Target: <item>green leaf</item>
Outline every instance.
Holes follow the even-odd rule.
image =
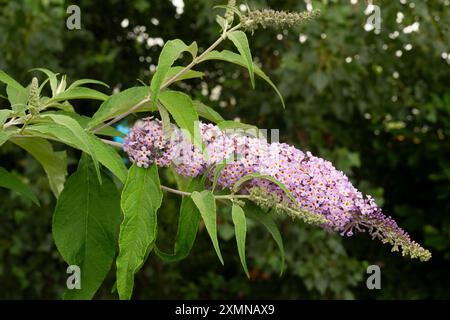
[[[1,146],[8,141],[11,136],[14,135],[14,131],[0,131],[0,146]]]
[[[215,198],[212,192],[207,190],[200,192],[194,191],[191,195],[192,199],[199,210],[209,235],[211,239],[215,250],[220,261],[223,266],[224,262],[220,250],[217,235],[217,216],[216,209]]]
[[[89,79],[82,79],[80,80],[75,81],[66,89],[68,90],[85,85],[86,84],[96,84],[104,86],[108,88],[110,86],[105,83],[97,80]]]
[[[239,66],[246,67],[246,63],[244,59],[240,55],[230,51],[226,50],[222,51],[214,51],[210,52],[203,57],[201,61],[214,60],[220,60],[239,65]],[[285,108],[285,103],[283,97],[280,92],[276,86],[271,80],[258,66],[254,65],[254,70],[257,75],[265,81],[272,87],[279,97],[281,101],[283,108]]]
[[[58,110],[56,111],[52,111],[42,112],[41,115],[50,114],[59,114],[68,116],[72,118],[77,121],[80,125],[82,127],[85,129],[87,128],[89,124],[92,119],[90,117],[84,116],[74,112],[63,110]],[[97,132],[96,134],[99,135],[107,136],[112,137],[124,137],[125,135],[114,128],[115,127],[108,126]]]
[[[201,149],[202,144],[202,140],[200,134],[199,124],[199,120],[198,115],[195,109],[191,98],[187,95],[181,92],[167,90],[160,93],[160,101],[173,117],[175,121],[180,128],[188,131],[191,137],[191,141],[198,147]]]
[[[0,70],[0,82],[2,82],[6,84],[8,86],[13,87],[17,89],[25,89],[23,86],[7,74],[4,71]]]
[[[253,173],[245,176],[238,180],[233,187],[233,191],[237,192],[242,184],[250,180],[257,179],[264,179],[269,181],[275,184],[283,190],[290,199],[294,205],[297,205],[297,201],[287,187],[282,183],[278,180],[269,175],[266,175],[258,173]]]
[[[167,41],[164,46],[160,55],[156,72],[153,77],[151,81],[150,87],[151,93],[151,106],[156,108],[156,103],[159,97],[160,90],[170,68],[183,52],[189,51],[195,59],[197,52],[197,46],[195,42],[189,46],[188,46],[182,41],[178,39]]]
[[[149,88],[143,86],[139,87],[133,87],[111,96],[105,101],[103,102],[98,110],[94,115],[87,129],[91,129],[106,121],[124,113],[143,100],[147,99],[147,102],[151,100],[148,99],[149,93]],[[141,106],[144,107],[145,103]]]
[[[255,88],[255,82],[254,75],[255,71],[254,69],[254,65],[248,40],[246,34],[242,31],[237,30],[230,33],[228,33],[228,37],[234,44],[245,62],[248,69],[251,81],[253,88]]]
[[[195,100],[194,99],[193,104],[199,116],[210,121],[214,123],[219,123],[225,121],[220,114],[208,106],[199,101]]]
[[[14,175],[5,170],[4,168],[0,167],[0,187],[6,188],[15,191],[29,199],[39,206],[39,202],[38,200],[29,187],[25,184],[18,178]]]
[[[162,252],[155,246],[155,252],[165,261],[175,262],[173,261],[180,261],[188,256],[194,244],[198,230],[200,219],[200,213],[198,209],[191,198],[192,197],[183,197],[180,209],[180,213],[178,221],[178,229],[177,231],[173,254],[169,254]],[[187,192],[199,191],[203,189],[203,185],[200,179],[193,179],[186,189]]]
[[[27,109],[28,97],[28,90],[24,88],[17,88],[13,86],[8,85],[6,91],[7,91],[8,99],[11,105],[11,108],[16,112],[23,112]]]
[[[258,137],[260,132],[259,131],[258,127],[251,125],[235,121],[227,120],[225,120],[217,124],[218,128],[223,131],[232,130],[240,131],[243,133],[247,133],[251,136],[256,137]]]
[[[274,221],[269,214],[264,213],[260,208],[253,204],[247,202],[246,206],[246,210],[247,216],[254,220],[258,221],[264,225],[272,236],[278,247],[281,255],[280,276],[282,275],[285,267],[285,254],[283,242],[282,237]]]
[[[245,250],[246,234],[247,230],[245,213],[241,207],[233,202],[232,211],[232,218],[235,228],[235,232],[237,244],[238,251],[242,266],[248,278],[250,277],[247,266],[245,254]]]
[[[35,68],[30,70],[31,71],[38,71],[42,72],[47,75],[48,79],[49,79],[52,93],[53,98],[55,96],[57,91],[58,83],[57,77],[58,73],[55,73],[47,69],[43,68]]]
[[[70,130],[65,127],[55,123],[47,123],[45,124],[38,124],[27,127],[24,133],[52,140],[59,141],[73,147],[83,151],[89,154],[93,150],[93,155],[97,160],[111,171],[121,182],[125,181],[127,171],[122,159],[115,149],[104,143],[92,134],[86,133],[86,140],[91,147],[91,150],[87,148],[85,144],[79,144],[77,139]]]
[[[42,166],[48,177],[50,187],[56,198],[58,198],[63,189],[67,174],[67,155],[65,151],[59,152],[55,152],[51,144],[47,140],[37,137],[30,138],[17,138],[11,139],[11,141],[25,150],[33,156]]]
[[[203,79],[204,73],[202,72],[192,70],[188,70],[188,71],[178,78],[177,81],[181,81],[190,79],[199,78]],[[176,67],[171,67],[167,73],[164,82],[168,81],[170,79],[176,75],[184,69],[186,67],[178,66],[174,66]]]
[[[132,294],[134,283],[134,275],[140,268],[144,262],[151,246],[156,239],[157,225],[157,211],[161,205],[163,196],[160,188],[160,184],[157,167],[154,164],[147,169],[137,167],[135,164],[130,169],[128,175],[122,194],[121,204],[124,217],[123,221],[120,227],[119,244],[119,255],[116,262],[117,268],[117,288],[120,299],[130,299]]]
[[[91,299],[103,282],[111,267],[115,256],[116,248],[117,227],[120,219],[120,199],[115,184],[107,175],[103,174],[101,186],[95,175],[95,169],[91,159],[84,154],[78,166],[78,170],[68,179],[65,187],[58,200],[53,217],[53,236],[58,250],[66,262],[70,265],[76,265],[80,267],[81,273],[81,289],[65,290],[64,299]]]
[[[90,135],[82,128],[78,122],[70,117],[63,115],[53,114],[49,114],[45,116],[48,117],[54,121],[58,124],[68,129],[72,134],[72,139],[73,143],[87,151],[87,152],[93,159],[99,181],[101,180],[100,170],[95,150],[92,144],[92,140]]]
[[[108,96],[96,90],[88,88],[80,87],[74,87],[76,88],[69,89],[65,91],[60,93],[51,99],[50,98],[49,103],[54,102],[70,100],[79,99],[88,99],[104,101],[108,99]]]
[[[3,126],[8,118],[10,117],[11,111],[12,110],[0,110],[0,130],[3,129]]]

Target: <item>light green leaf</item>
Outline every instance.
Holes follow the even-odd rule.
[[[87,129],[91,129],[106,121],[124,113],[140,102],[146,99],[148,106],[149,104],[149,88],[142,86],[140,87],[133,87],[111,96],[105,101],[101,105],[97,112],[94,115]],[[146,104],[145,103],[141,106],[144,108]]]
[[[6,91],[7,91],[8,99],[11,105],[11,108],[16,112],[23,112],[27,109],[28,97],[28,90],[24,88],[19,88],[12,86],[8,85]]]
[[[178,229],[177,231],[173,254],[169,254],[162,252],[155,246],[155,251],[158,255],[161,258],[165,261],[180,261],[188,256],[194,244],[198,230],[200,219],[200,212],[190,197],[183,197],[180,209],[180,213],[178,221]],[[203,185],[200,179],[193,179],[187,188],[187,192],[199,191],[203,189]]]
[[[11,113],[11,110],[6,110],[2,109],[1,111],[0,109],[0,130],[3,129],[3,125],[4,125],[6,121],[9,117]]]
[[[241,207],[235,203],[233,203],[232,208],[232,218],[234,225],[238,251],[242,266],[248,278],[250,277],[247,266],[245,254],[245,250],[246,236],[247,229],[245,213]]]
[[[38,124],[27,127],[24,133],[52,140],[59,141],[73,147],[83,151],[89,154],[93,150],[93,156],[102,164],[107,168],[122,182],[124,182],[126,177],[127,171],[122,159],[115,149],[104,143],[92,134],[87,133],[86,140],[91,146],[91,151],[87,148],[85,144],[79,144],[77,139],[70,130],[65,127],[55,123],[48,123],[44,124]]]
[[[204,73],[202,72],[192,70],[188,70],[188,71],[178,78],[177,81],[181,81],[190,79],[199,78],[203,79]],[[176,75],[184,69],[184,67],[180,66],[174,66],[176,67],[171,67],[167,73],[164,82],[168,81],[170,79]]]
[[[6,84],[8,86],[13,87],[17,89],[25,89],[23,86],[7,74],[4,71],[0,70],[0,82],[2,82]]]
[[[212,60],[219,60],[228,62],[239,65],[246,68],[246,62],[240,55],[230,51],[225,50],[223,51],[214,51],[210,52],[203,57],[201,61]],[[272,87],[279,97],[281,101],[283,108],[285,108],[285,103],[283,97],[281,93],[276,86],[271,80],[258,66],[254,65],[254,70],[257,75],[265,81]]]
[[[56,198],[58,198],[63,189],[67,174],[67,155],[65,151],[59,152],[55,152],[51,144],[47,140],[37,137],[33,137],[31,138],[13,138],[11,141],[25,150],[33,156],[42,166],[48,177],[50,187]]]
[[[160,101],[173,117],[175,121],[180,128],[188,131],[190,135],[192,141],[195,145],[201,149],[202,144],[202,140],[200,134],[199,124],[199,120],[198,115],[195,109],[191,98],[187,95],[181,92],[167,90],[160,93]]]
[[[115,256],[115,246],[120,215],[120,200],[115,184],[107,175],[103,174],[101,186],[95,176],[95,169],[92,161],[88,156],[83,156],[77,171],[69,178],[64,189],[59,198],[54,212],[52,229],[55,242],[59,252],[68,264],[79,266],[81,271],[81,289],[65,290],[64,299],[92,299],[94,295],[103,282],[111,267]]]
[[[92,157],[99,181],[101,180],[100,170],[95,150],[91,142],[91,136],[82,128],[78,122],[70,117],[64,115],[54,114],[49,114],[45,116],[48,117],[54,121],[58,124],[68,129],[72,134],[72,141],[78,146],[84,150],[87,150],[87,153]]]
[[[119,244],[119,255],[116,262],[117,268],[117,288],[120,299],[130,299],[132,294],[134,283],[134,275],[143,264],[150,248],[156,239],[157,225],[157,211],[161,205],[163,196],[160,188],[160,184],[157,167],[154,164],[147,169],[137,167],[135,164],[130,168],[128,175],[122,194],[121,205],[124,217],[123,221],[120,227]]]
[[[224,264],[224,262],[220,250],[217,235],[217,216],[216,209],[215,198],[212,192],[207,190],[200,192],[194,191],[191,195],[192,199],[199,210],[213,244],[215,250],[218,256],[221,263]]]
[[[182,53],[188,51],[195,59],[197,52],[197,46],[195,42],[189,46],[188,46],[182,41],[178,39],[167,41],[164,46],[160,55],[156,72],[153,77],[151,81],[150,87],[151,93],[151,106],[156,108],[156,103],[159,97],[160,90],[170,68],[174,63],[178,59]]]
[[[17,177],[6,170],[4,168],[0,167],[0,187],[6,188],[15,191],[29,199],[39,206],[39,202],[38,200],[29,187],[25,184]]]
[[[251,81],[253,88],[255,87],[255,82],[254,75],[255,71],[254,69],[254,65],[248,40],[246,34],[242,31],[237,30],[230,33],[228,33],[228,37],[234,44],[238,50],[243,59],[246,63],[246,66],[248,69]]]
[[[87,84],[96,84],[104,86],[108,88],[110,86],[105,83],[97,80],[89,79],[82,79],[80,80],[74,81],[67,89],[67,91],[73,88],[79,87],[84,85]]]
[[[225,121],[220,114],[208,106],[199,101],[195,100],[194,99],[193,104],[199,116],[215,123],[219,123]]]
[[[108,99],[108,96],[96,90],[88,88],[80,87],[74,87],[76,88],[69,89],[65,91],[60,93],[51,99],[50,98],[49,103],[54,102],[70,100],[79,99],[90,99],[104,101]]]
[[[82,127],[85,129],[87,128],[91,120],[91,118],[86,116],[81,115],[77,113],[64,110],[59,110],[57,111],[49,111],[41,113],[41,115],[50,114],[59,114],[68,116],[72,118],[77,121],[80,125]],[[125,135],[114,128],[115,127],[108,126],[97,132],[96,134],[99,135],[107,136],[112,137],[124,137]]]
[[[280,275],[282,275],[285,267],[285,254],[283,242],[282,237],[275,223],[270,214],[264,213],[260,208],[253,204],[247,202],[246,206],[246,210],[247,216],[254,220],[258,221],[264,225],[272,236],[278,247],[280,252],[281,258]]]

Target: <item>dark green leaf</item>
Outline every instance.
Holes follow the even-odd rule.
[[[151,246],[155,240],[157,229],[157,211],[161,205],[162,199],[162,195],[157,167],[154,164],[147,169],[141,168],[134,165],[130,169],[128,175],[122,194],[121,204],[124,218],[120,228],[119,245],[119,255],[116,262],[117,268],[117,289],[121,299],[130,299],[132,294],[134,283],[134,275],[143,264]]]
[[[221,263],[224,264],[221,252],[220,251],[217,235],[217,216],[216,209],[215,198],[212,192],[207,190],[200,192],[194,191],[191,196],[192,199],[199,210],[216,252],[218,256]]]
[[[245,214],[242,208],[238,204],[233,203],[232,210],[232,218],[235,228],[235,233],[237,244],[238,251],[242,266],[247,276],[250,277],[249,274],[246,261],[245,252],[246,234],[247,230],[246,219]]]
[[[39,206],[39,202],[38,200],[29,187],[25,184],[18,178],[14,175],[5,170],[4,168],[0,167],[0,187],[6,188],[17,192],[29,199]]]
[[[272,236],[276,243],[279,249],[281,257],[281,268],[280,275],[283,273],[285,265],[285,254],[283,242],[282,237],[275,223],[270,214],[264,213],[260,208],[253,204],[247,202],[246,207],[246,212],[248,216],[254,220],[258,221],[264,225]]]
[[[254,65],[248,40],[246,34],[242,31],[237,30],[230,33],[228,33],[228,37],[234,44],[245,62],[248,69],[251,81],[253,88],[255,87],[255,82],[254,75],[255,71],[254,69]]]
[[[190,135],[192,141],[195,145],[201,149],[202,144],[202,140],[200,134],[199,124],[199,120],[198,115],[195,109],[191,98],[187,95],[181,92],[167,90],[160,93],[160,101],[173,117],[175,121],[180,128],[188,131]]]
[[[199,101],[195,100],[194,99],[193,104],[199,116],[210,121],[214,123],[219,123],[225,121],[220,114],[208,106]]]
[[[153,77],[151,81],[150,87],[151,91],[151,106],[156,108],[156,103],[159,97],[160,90],[170,68],[173,64],[180,56],[183,52],[188,51],[192,54],[193,58],[195,58],[197,51],[197,46],[195,42],[189,46],[188,46],[182,41],[178,39],[167,41],[164,46],[160,55],[156,72]]]
[[[188,256],[195,241],[198,230],[200,219],[200,212],[190,197],[184,197],[181,204],[180,211],[180,215],[178,221],[178,227],[173,254],[162,253],[158,248],[155,247],[156,252],[164,261],[180,261]],[[203,189],[203,185],[199,179],[193,179],[187,188],[187,192],[199,191]]]
[[[53,235],[58,250],[69,265],[76,265],[80,267],[81,273],[81,289],[66,290],[64,299],[91,299],[94,295],[104,280],[110,269],[115,255],[116,232],[120,217],[120,204],[119,195],[114,183],[107,175],[103,174],[101,186],[95,176],[95,169],[93,163],[89,157],[83,156],[77,171],[69,178],[63,191],[58,199],[53,218]]]

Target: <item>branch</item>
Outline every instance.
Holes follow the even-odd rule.
[[[242,26],[239,24],[234,27],[228,31],[223,33],[219,39],[218,39],[198,57],[194,59],[191,63],[171,78],[161,85],[160,90],[162,90],[166,88],[176,81],[182,76],[196,65],[202,62],[204,57],[210,52],[216,48],[220,43],[224,41],[227,37],[228,32],[232,32],[240,28]],[[116,123],[135,111],[137,111],[141,106],[150,101],[150,97],[147,97],[135,105],[130,109],[123,114],[114,118],[105,124],[93,130],[92,132],[96,133],[101,130]]]

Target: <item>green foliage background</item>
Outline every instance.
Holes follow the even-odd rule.
[[[280,88],[288,108],[282,113],[278,97],[259,80],[255,91],[251,91],[247,70],[211,61],[205,78],[180,85],[181,89],[219,110],[226,119],[240,118],[243,122],[255,124],[262,128],[280,128],[281,139],[328,159],[347,174],[361,190],[376,197],[379,204],[419,241],[433,252],[431,262],[423,263],[404,259],[364,234],[344,239],[287,219],[279,221],[286,247],[287,267],[283,278],[279,277],[277,246],[263,228],[249,224],[247,253],[251,281],[247,279],[240,266],[229,215],[220,215],[219,234],[226,267],[221,266],[212,249],[205,228],[201,231],[191,255],[185,261],[169,264],[151,258],[137,276],[135,299],[189,298],[390,298],[450,298],[450,183],[450,60],[443,59],[442,52],[450,52],[450,4],[444,0],[420,1],[374,1],[381,9],[382,22],[380,34],[364,31],[366,2],[334,1],[312,1],[314,7],[322,9],[322,16],[308,25],[289,31],[259,30],[250,38],[252,50],[258,62]],[[161,49],[158,45],[149,47],[145,38],[182,39],[187,43],[195,40],[203,47],[215,40],[218,31],[212,6],[222,1],[186,0],[183,14],[177,14],[171,1],[122,1],[0,0],[0,68],[19,80],[29,82],[31,68],[42,67],[68,74],[70,79],[91,78],[106,82],[117,90],[135,85],[138,78],[147,82]],[[51,237],[51,219],[55,203],[43,171],[33,159],[7,142],[0,150],[0,165],[23,174],[39,197],[40,208],[5,190],[0,193],[0,298],[60,298],[65,288],[66,266],[58,254]],[[169,195],[160,211],[160,247],[169,249],[174,237],[180,198]],[[382,267],[382,291],[367,291],[365,284],[365,267],[376,263]],[[306,10],[303,1],[248,1],[252,8],[270,7],[287,10]],[[82,29],[70,31],[65,28],[66,9],[72,3],[81,7]],[[113,273],[95,297],[112,299]],[[84,102],[77,105],[78,112],[91,115],[99,105]],[[416,21],[420,23],[419,31],[407,34],[401,30]],[[71,171],[75,170],[79,155],[74,151],[69,160]],[[405,15],[402,23],[396,22],[399,11]],[[174,179],[168,171],[164,179],[170,182]],[[120,26],[124,18],[130,20],[127,27]]]

